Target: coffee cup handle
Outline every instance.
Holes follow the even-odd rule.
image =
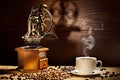
[[[101,65],[97,67],[102,67],[102,61],[101,60],[97,60],[97,62],[96,66],[99,62],[100,64]]]

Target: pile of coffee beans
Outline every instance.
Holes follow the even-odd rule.
[[[71,73],[72,70],[75,70],[75,67],[71,66],[61,66],[60,69],[64,72]]]
[[[69,75],[68,73],[63,71],[64,70],[59,69],[61,68],[57,66],[58,67],[49,67],[46,69],[40,70],[39,72],[35,73],[28,73],[16,74],[18,73],[6,75],[7,74],[4,75],[3,73],[2,77],[0,74],[0,80],[63,80],[70,77],[70,73]]]

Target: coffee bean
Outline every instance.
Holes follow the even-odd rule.
[[[105,68],[101,68],[100,71],[103,71],[104,69]]]
[[[103,75],[106,75],[106,73],[103,73]]]
[[[105,68],[103,68],[103,70],[108,70]]]
[[[108,76],[104,76],[104,78],[108,78]]]
[[[110,73],[109,77],[113,77],[112,73],[111,75]]]
[[[115,75],[115,72],[112,72],[113,75]]]

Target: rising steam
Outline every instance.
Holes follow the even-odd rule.
[[[95,38],[91,35],[93,34],[93,30],[92,27],[90,27],[88,32],[89,36],[86,38],[82,38],[82,42],[84,45],[83,52],[84,56],[88,56],[87,51],[92,49],[94,47],[95,43]]]

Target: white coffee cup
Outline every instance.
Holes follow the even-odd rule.
[[[99,67],[103,66],[102,65],[102,61],[96,59],[98,58],[95,57],[76,57],[76,67],[75,67],[77,71],[78,71],[82,74],[90,74],[94,72],[94,70],[98,69],[97,68],[97,64],[100,63],[100,66]]]

